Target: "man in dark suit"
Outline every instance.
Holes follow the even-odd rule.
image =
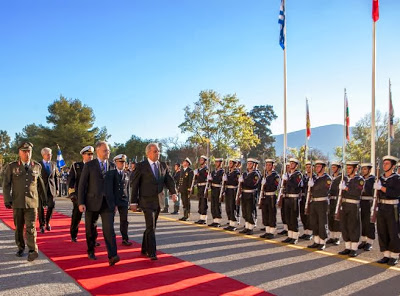
[[[120,260],[117,254],[116,239],[114,228],[114,222],[115,200],[108,198],[105,193],[105,176],[108,171],[115,169],[115,164],[109,161],[110,150],[108,144],[103,141],[99,141],[95,146],[97,159],[87,162],[84,166],[79,183],[78,196],[79,210],[85,213],[85,224],[88,258],[92,260],[96,260],[95,252],[96,228],[96,221],[99,214],[102,220],[102,228],[108,254],[110,267]]]
[[[158,196],[166,185],[174,201],[177,199],[176,192],[175,183],[166,164],[157,160],[159,159],[160,151],[157,143],[151,143],[146,146],[146,150],[147,159],[137,164],[136,170],[132,173],[130,182],[131,194],[131,210],[136,212],[138,204],[139,204],[144,213],[146,225],[146,229],[143,234],[142,251],[141,249],[142,254],[146,255],[152,260],[157,260],[156,251],[155,229],[160,209],[159,200]]]
[[[38,216],[39,218],[40,232],[43,233],[45,232],[45,227],[49,232],[51,229],[50,221],[55,205],[54,199],[57,195],[58,186],[57,177],[57,166],[55,162],[51,161],[52,153],[52,149],[46,147],[41,150],[41,154],[43,158],[39,163],[42,166],[41,175],[45,185],[47,196],[47,211],[45,216],[44,206],[41,202],[41,200],[39,200]]]
[[[116,156],[113,160],[116,165],[116,170],[107,171],[106,175],[105,184],[107,199],[111,200],[115,200],[116,204],[120,217],[120,230],[122,237],[122,244],[126,246],[132,245],[132,242],[129,241],[128,232],[128,226],[129,192],[129,174],[124,169],[127,158],[125,154],[121,154]]]

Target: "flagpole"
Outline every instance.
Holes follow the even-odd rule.
[[[391,111],[392,113],[391,106],[391,83],[389,78],[389,104],[388,121],[388,155],[391,155],[391,127],[392,129],[391,122]]]
[[[308,160],[308,106],[307,97],[306,99],[306,123],[305,138],[306,136],[305,141],[305,162],[309,161]]]
[[[372,169],[373,172],[375,169],[375,94],[376,72],[376,23],[377,22],[373,21],[373,31],[372,52],[372,100],[371,121],[371,162],[373,166]]]
[[[344,121],[343,128],[344,126],[343,133],[343,139],[342,156],[342,164],[343,162],[342,168],[346,167],[345,166],[345,153],[346,147],[345,149],[346,143],[346,127],[347,123],[346,118],[347,116],[346,111],[346,87],[344,90]]]
[[[284,160],[283,162],[285,166],[286,164],[287,150],[287,71],[286,50],[286,24],[285,26],[286,18],[286,0],[282,0],[284,12],[283,19],[284,24],[283,25],[284,46],[283,47],[283,64],[284,70],[283,68],[284,80],[284,111],[283,109],[284,117],[284,140],[283,138],[284,146],[283,156]],[[284,172],[285,171],[287,167],[284,168]]]

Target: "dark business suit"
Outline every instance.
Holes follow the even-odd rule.
[[[78,205],[86,205],[85,219],[86,241],[87,239],[88,254],[94,254],[96,235],[96,223],[98,215],[101,215],[103,234],[105,241],[109,258],[113,257],[117,255],[116,238],[114,228],[114,218],[115,200],[112,198],[107,198],[105,191],[105,173],[115,169],[115,164],[107,161],[107,165],[106,172],[102,173],[98,159],[93,160],[85,163],[79,182],[78,197]]]
[[[122,171],[121,175],[118,170],[111,170],[106,173],[105,185],[106,191],[107,199],[114,200],[119,212],[120,218],[120,230],[123,240],[128,241],[128,219],[129,197],[129,175],[131,175],[123,170]]]
[[[135,171],[131,175],[130,183],[131,193],[131,203],[138,203],[140,208],[142,209],[145,217],[146,229],[143,235],[142,250],[142,254],[147,254],[154,257],[156,253],[156,247],[155,232],[156,224],[160,210],[158,195],[163,191],[164,186],[166,186],[171,194],[176,194],[175,183],[171,175],[167,166],[164,162],[158,162],[158,167],[159,175],[158,180],[155,176],[148,160],[147,159],[137,164]]]
[[[45,165],[43,159],[38,163],[42,166],[41,175],[46,189],[47,197],[47,212],[45,216],[44,209],[44,204],[39,199],[39,203],[38,214],[40,227],[43,227],[50,222],[55,205],[54,199],[57,195],[58,184],[57,179],[57,167],[55,162],[51,161],[48,169]]]

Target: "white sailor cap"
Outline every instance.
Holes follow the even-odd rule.
[[[346,164],[348,166],[352,165],[350,166],[355,166],[359,165],[359,161],[347,161]]]
[[[252,162],[256,164],[259,164],[259,161],[257,159],[253,158],[249,158],[248,157],[247,162]]]
[[[396,164],[399,160],[398,158],[390,155],[387,155],[383,157],[383,161],[388,160],[389,160],[393,163]]]
[[[361,163],[361,165],[359,166],[364,167],[368,167],[372,168],[373,167],[372,163]]]
[[[93,153],[94,151],[94,147],[92,146],[87,146],[83,148],[80,152],[81,156],[82,155],[85,153]]]
[[[290,157],[289,162],[294,162],[298,164],[299,164],[299,160],[295,158],[291,158]]]
[[[315,165],[319,164],[324,165],[326,166],[326,162],[323,160],[316,160],[315,163]]]
[[[223,158],[215,158],[214,162],[223,162]]]
[[[333,165],[336,166],[341,167],[342,165],[342,163],[338,161],[333,161],[331,164],[332,167]]]
[[[189,165],[193,165],[192,164],[191,160],[187,157],[183,160],[189,163]]]
[[[208,157],[204,155],[201,155],[200,158],[203,158],[206,162],[208,159]]]
[[[308,161],[304,164],[307,165],[312,165],[311,161]]]
[[[234,163],[238,163],[238,160],[236,159],[229,159],[229,161]],[[239,162],[240,162],[240,161],[239,160]]]
[[[265,163],[275,163],[275,160],[273,159],[267,158],[269,159],[265,159]]]
[[[238,163],[241,163],[241,159],[236,159],[237,164]]]
[[[127,156],[124,154],[120,154],[116,156],[113,158],[114,163],[115,162],[117,161],[122,162],[126,162],[127,160]]]

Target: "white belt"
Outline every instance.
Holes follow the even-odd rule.
[[[344,198],[343,197],[342,202],[354,204],[359,204],[360,202],[359,200],[349,199]]]
[[[373,196],[361,196],[361,200],[365,200],[369,201],[373,200]]]
[[[256,189],[250,190],[249,190],[245,189],[247,190],[242,190],[242,193],[252,193],[256,192]]]
[[[211,186],[214,187],[218,187],[219,188],[223,186],[220,184],[212,183]]]
[[[228,189],[234,189],[238,188],[238,186],[228,185],[224,186]]]
[[[328,197],[318,197],[314,198],[313,196],[312,200],[313,202],[316,201],[327,201],[328,199]]]
[[[394,205],[399,204],[399,200],[397,199],[381,199],[380,198],[379,203],[384,204]]]
[[[300,197],[299,196],[299,194],[286,194],[285,197],[296,198]]]
[[[205,183],[197,183],[197,186],[203,186],[207,185],[207,182],[203,182]]]
[[[337,196],[330,196],[329,199],[332,200],[336,200],[337,198]]]
[[[276,194],[276,192],[264,192],[264,196],[275,196]]]

